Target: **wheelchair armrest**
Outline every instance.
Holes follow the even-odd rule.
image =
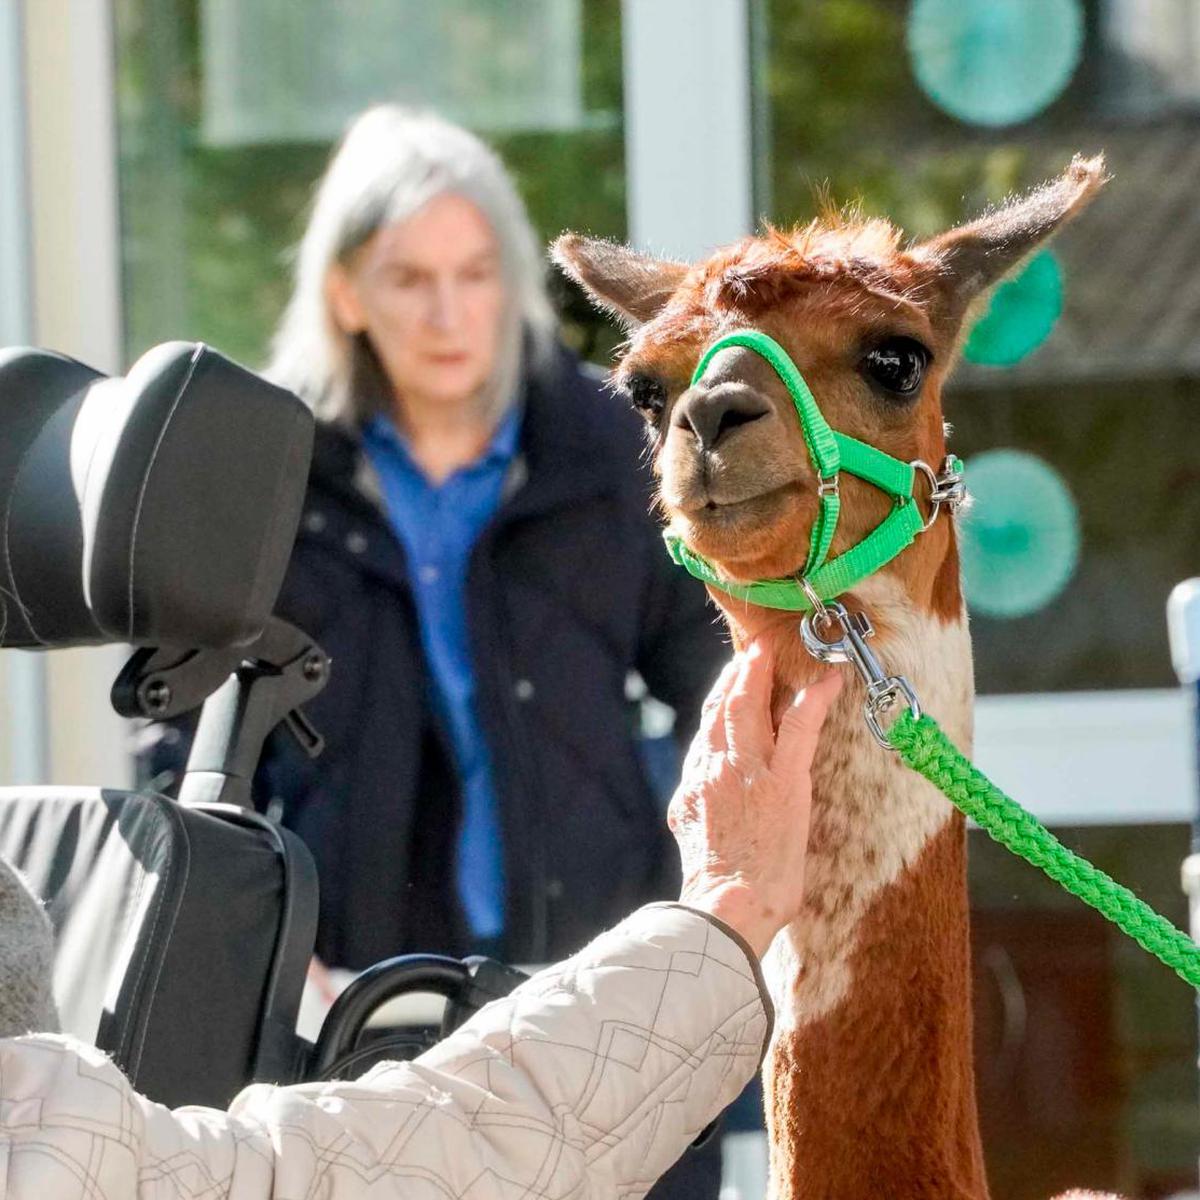
[[[334,1003],[324,1021],[310,1059],[308,1079],[320,1080],[344,1077],[344,1073],[368,1053],[377,1058],[379,1045],[363,1046],[360,1040],[372,1015],[385,1004],[399,996],[415,993],[430,993],[446,997],[448,1001],[440,1032],[444,1037],[490,1001],[504,997],[528,977],[525,973],[487,958],[473,957],[461,960],[443,956],[414,954],[388,959],[369,968],[349,984]],[[427,1047],[415,1044],[417,1053]]]

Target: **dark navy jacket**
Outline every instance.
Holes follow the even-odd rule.
[[[473,551],[468,572],[467,605],[480,715],[489,744],[501,806],[508,902],[502,957],[513,963],[562,958],[644,901],[678,894],[678,858],[637,750],[637,712],[625,694],[628,673],[640,672],[651,694],[677,710],[677,733],[686,741],[728,649],[701,585],[670,563],[649,508],[641,422],[565,356],[527,384],[521,446],[509,493]],[[312,847],[323,893],[317,953],[329,964],[360,968],[392,954],[419,950],[459,954],[470,948],[453,886],[452,858],[460,795],[443,731],[439,728],[403,551],[364,479],[363,455],[354,436],[328,425],[318,431],[304,516],[277,611],[315,637],[333,659],[330,683],[306,709],[327,743],[323,756],[309,761],[281,730],[273,736],[258,779],[260,805],[273,808]],[[182,762],[184,747],[159,743],[151,768]]]

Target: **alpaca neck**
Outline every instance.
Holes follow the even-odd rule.
[[[824,730],[813,773],[814,801],[803,916],[777,938],[765,964],[779,1019],[766,1069],[765,1090],[772,1149],[772,1196],[782,1200],[857,1200],[874,1194],[914,1200],[937,1197],[978,1200],[986,1194],[973,1084],[964,821],[930,785],[873,742],[862,718],[862,686],[849,679]],[[970,753],[972,672],[965,622],[916,611],[879,579],[861,595],[880,632],[876,648],[887,671],[908,675],[923,702],[956,742]],[[789,645],[777,647],[780,701],[812,677],[812,666]],[[774,636],[794,639],[794,623]]]
[[[971,1040],[970,973],[962,818],[954,815],[928,840],[914,863],[867,905],[848,954],[830,944],[826,960],[810,937],[784,934],[770,969],[773,991],[792,1000],[781,1019],[766,1068],[766,1097],[772,1144],[772,1194],[780,1200],[849,1200],[878,1194],[903,1200],[979,1200],[987,1194],[975,1104]],[[805,983],[831,971],[843,989],[838,997]],[[814,897],[814,908],[824,909],[828,900]]]

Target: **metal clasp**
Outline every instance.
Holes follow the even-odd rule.
[[[867,689],[863,715],[874,738],[885,749],[893,749],[882,724],[882,718],[902,699],[916,720],[922,716],[920,702],[907,678],[901,675],[887,675],[866,641],[876,633],[867,615],[862,612],[850,612],[839,602],[827,600],[819,611],[803,616],[800,632],[804,647],[814,658],[826,663],[851,662]],[[817,631],[823,628],[828,634],[830,624],[837,625],[832,640]]]
[[[931,511],[920,532],[925,532],[933,526],[943,506],[948,507],[954,515],[960,510],[967,497],[961,460],[950,454],[943,462],[940,473],[935,473],[930,465],[921,460],[913,460],[909,465],[924,475],[929,482]]]

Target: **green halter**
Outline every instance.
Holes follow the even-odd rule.
[[[800,633],[805,649],[822,662],[850,662],[866,687],[865,715],[873,736],[885,747],[899,752],[906,764],[929,780],[951,801],[1005,847],[1022,856],[1101,913],[1191,984],[1200,989],[1200,947],[1134,894],[1064,846],[1032,816],[978,772],[922,710],[915,693],[905,676],[888,676],[866,642],[875,634],[867,617],[838,603],[814,604],[813,600],[830,601],[898,555],[934,521],[943,504],[955,509],[963,499],[961,461],[948,457],[939,476],[925,463],[908,464],[830,428],[796,366],[778,343],[759,331],[743,331],[722,337],[705,352],[691,380],[698,383],[716,352],[731,346],[744,346],[763,356],[781,377],[793,399],[819,483],[820,506],[804,568],[793,578],[734,584],[720,579],[709,562],[688,550],[676,536],[666,535],[672,557],[693,575],[728,594],[767,607],[811,613],[802,619]],[[826,560],[839,515],[838,476],[845,470],[881,488],[897,501],[894,510],[867,537],[831,561]],[[912,491],[917,470],[930,480],[932,513],[923,521]],[[899,702],[908,709],[885,731],[881,717]]]
[[[823,601],[835,598],[875,572],[906,549],[935,519],[943,503],[956,507],[962,501],[961,460],[948,458],[939,478],[926,463],[906,463],[852,437],[831,429],[796,365],[782,346],[765,333],[750,329],[725,335],[708,348],[697,366],[690,383],[698,383],[716,353],[733,346],[745,347],[761,355],[782,379],[793,400],[812,463],[818,477],[819,512],[812,531],[807,559],[798,576],[740,584],[722,579],[709,561],[688,549],[677,535],[664,534],[671,557],[693,576],[735,598],[766,607],[799,612],[813,611],[810,592]],[[842,470],[868,481],[895,499],[894,509],[869,535],[833,559],[826,561],[840,514],[839,476]],[[927,522],[912,492],[918,470],[930,480],[933,510]]]

